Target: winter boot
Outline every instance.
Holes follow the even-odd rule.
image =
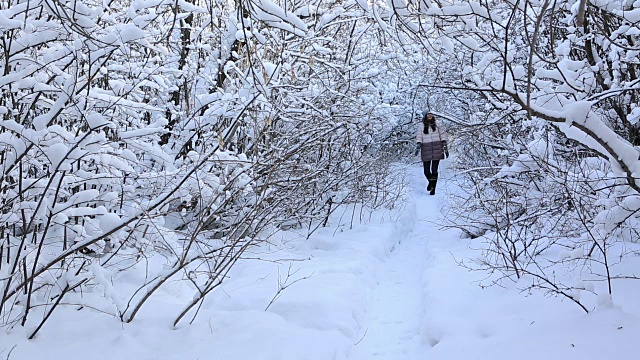
[[[437,178],[429,182],[432,184],[430,191],[430,195],[435,195],[436,188],[437,182]]]
[[[428,181],[427,192],[431,191],[433,188],[433,181],[432,179],[428,179]]]

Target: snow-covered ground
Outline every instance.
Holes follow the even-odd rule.
[[[292,231],[284,234],[269,245],[246,255],[253,259],[237,265],[229,279],[206,302],[191,326],[185,322],[175,329],[170,324],[189,291],[178,284],[169,287],[129,325],[98,311],[70,306],[56,312],[34,340],[26,340],[27,329],[16,328],[0,335],[0,358],[19,359],[164,359],[283,360],[376,359],[389,360],[440,359],[635,359],[640,349],[640,310],[632,299],[620,299],[625,307],[609,306],[586,314],[574,304],[538,294],[524,296],[513,286],[482,288],[477,284],[487,275],[458,267],[457,261],[478,255],[470,247],[481,247],[479,240],[461,239],[458,230],[442,230],[439,224],[448,191],[455,191],[448,181],[451,173],[442,168],[438,195],[428,196],[420,166],[410,167],[411,200],[399,211],[377,213],[364,224],[356,224],[350,229],[352,211],[335,214],[329,227],[320,229],[308,240]]]

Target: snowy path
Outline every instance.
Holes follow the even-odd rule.
[[[410,169],[415,218],[413,229],[401,238],[377,271],[378,282],[371,292],[360,341],[351,351],[348,360],[448,360],[479,359],[504,360],[517,358],[521,360],[537,360],[542,358],[565,359],[632,359],[637,351],[635,339],[640,333],[640,318],[637,312],[627,313],[616,307],[600,309],[586,316],[575,305],[535,294],[525,297],[514,284],[505,283],[505,287],[483,288],[477,285],[487,276],[483,273],[470,271],[457,265],[458,260],[474,258],[478,255],[472,248],[482,246],[479,240],[462,239],[456,230],[443,230],[438,226],[447,195],[446,186],[452,192],[458,191],[447,179],[451,174],[444,166],[441,170],[442,183],[438,185],[438,194],[430,197],[425,191],[426,184],[419,168]]]
[[[368,223],[350,225],[339,212],[333,215],[330,227],[321,228],[308,239],[295,231],[286,232],[252,254],[269,261],[248,261],[238,265],[224,284],[207,300],[193,324],[172,328],[172,318],[193,295],[193,289],[180,282],[168,284],[133,323],[123,324],[99,311],[69,305],[53,316],[35,340],[27,340],[28,329],[17,326],[11,329],[0,329],[0,359],[21,360],[40,359],[45,352],[50,359],[84,359],[88,353],[95,360],[130,359],[180,360],[199,359],[234,360],[484,360],[594,359],[636,359],[640,317],[636,304],[640,291],[635,296],[627,295],[629,311],[617,307],[600,309],[587,316],[575,305],[535,294],[525,297],[513,283],[498,287],[483,288],[478,285],[487,275],[458,266],[458,261],[477,257],[483,239],[462,239],[457,229],[441,230],[438,225],[448,194],[457,192],[445,163],[440,175],[442,179],[436,196],[427,195],[420,166],[409,167],[412,194],[410,203],[397,214],[375,213]],[[290,271],[289,287],[265,310]],[[85,296],[103,296],[99,289]],[[109,351],[94,351],[107,346]]]
[[[441,200],[445,179],[442,180],[435,196],[431,196],[426,193],[426,182],[419,171],[415,171],[410,175],[417,222],[407,238],[399,239],[379,275],[380,280],[372,296],[372,303],[368,311],[368,324],[363,339],[356,345],[351,358],[355,360],[375,359],[396,360],[404,360],[423,359],[426,350],[423,332],[425,324],[425,296],[424,275],[428,265],[429,254],[428,243],[430,238],[437,237],[440,231],[435,223],[440,212]]]

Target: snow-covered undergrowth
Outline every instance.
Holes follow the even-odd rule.
[[[618,288],[612,303],[601,303],[588,314],[566,299],[544,297],[542,293],[521,294],[516,283],[503,282],[503,286],[481,287],[488,275],[458,266],[458,262],[476,258],[484,239],[461,239],[460,230],[444,230],[439,226],[448,195],[456,190],[445,167],[442,171],[439,192],[434,198],[426,194],[420,168],[412,170],[410,199],[402,209],[375,213],[367,222],[350,227],[352,211],[349,207],[333,214],[327,226],[318,230],[308,239],[296,230],[286,232],[269,243],[245,253],[245,259],[229,272],[229,277],[203,304],[193,324],[182,323],[176,329],[164,314],[176,310],[194,291],[184,282],[168,283],[138,316],[138,321],[126,324],[95,309],[68,306],[54,313],[46,325],[57,330],[40,332],[34,340],[25,339],[30,329],[16,328],[0,337],[0,357],[14,360],[40,358],[45,352],[49,358],[136,359],[219,359],[231,360],[259,359],[282,360],[373,359],[396,360],[431,359],[515,359],[566,358],[571,359],[634,358],[634,341],[640,333],[640,313],[634,303],[640,294],[637,287]]]
[[[450,207],[449,222],[452,226],[461,228],[472,237],[484,235],[475,246],[483,252],[482,261],[465,263],[467,267],[498,273],[511,281],[517,281],[523,290],[540,291],[561,296],[581,307],[586,313],[618,296],[617,289],[637,285],[638,256],[637,195],[614,170],[615,166],[605,159],[594,155],[570,142],[551,126],[541,121],[530,121],[527,138],[522,136],[521,128],[504,130],[505,144],[517,144],[501,147],[508,150],[490,151],[488,155],[472,158],[490,148],[470,141],[478,137],[478,131],[467,129],[457,133],[461,160],[454,165],[461,175],[455,179],[464,190],[453,193],[452,200],[456,205]],[[502,124],[480,130],[486,134],[505,128]]]
[[[637,288],[618,289],[619,296],[614,299],[614,304],[600,306],[587,315],[572,302],[558,297],[546,297],[540,292],[530,294],[522,293],[516,284],[511,283],[485,288],[478,285],[485,280],[485,273],[473,272],[455,266],[455,261],[478,255],[468,248],[476,245],[466,240],[452,240],[449,236],[429,241],[430,264],[424,274],[426,292],[424,301],[427,305],[424,321],[425,341],[432,347],[423,355],[424,359],[476,359],[480,360],[535,359],[634,359],[637,355],[636,339],[640,333],[640,312],[634,303],[640,294]]]
[[[393,247],[412,229],[414,212],[410,207],[375,213],[362,224],[356,220],[351,230],[352,216],[359,218],[360,208],[346,207],[334,213],[328,227],[320,228],[306,241],[306,229],[286,232],[259,247],[246,251],[244,257],[228,275],[227,280],[205,301],[193,323],[174,328],[167,314],[179,311],[181,303],[189,300],[195,290],[187,282],[179,281],[165,285],[138,315],[139,321],[125,324],[97,308],[91,309],[70,305],[55,313],[46,326],[56,331],[44,331],[31,341],[25,339],[33,329],[15,327],[0,338],[0,356],[5,356],[15,346],[10,359],[32,358],[46,349],[53,359],[90,352],[94,358],[168,358],[183,359],[207,356],[224,359],[315,359],[344,358],[359,336],[370,291],[375,286],[377,273]],[[96,288],[94,294],[84,294],[85,298],[106,296],[103,305],[107,308],[120,297],[108,285]],[[130,284],[131,291],[139,281],[133,274],[143,277],[145,272],[142,265],[139,272],[129,271],[130,277],[118,280]],[[158,271],[163,265],[159,263],[145,263],[148,272]],[[107,352],[97,351],[106,345],[113,350]],[[109,274],[105,274],[107,285]]]

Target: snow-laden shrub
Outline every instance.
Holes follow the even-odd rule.
[[[389,91],[380,97],[375,79],[388,76],[382,60],[368,55],[381,47],[366,30],[371,22],[361,7],[346,13],[340,4],[299,13],[301,17],[270,2],[237,3],[233,8],[216,1],[202,2],[109,3],[109,7],[99,2],[9,2],[0,11],[7,20],[0,24],[5,40],[0,48],[0,184],[0,324],[7,327],[31,324],[33,338],[54,311],[67,306],[102,311],[129,323],[160,290],[179,282],[191,288],[194,294],[173,317],[175,323],[195,317],[204,298],[219,285],[246,250],[261,243],[281,228],[304,225],[311,231],[325,223],[333,210],[346,203],[362,203],[361,210],[393,205],[401,195],[400,183],[389,183],[395,139],[391,134],[403,107],[387,105]],[[336,15],[319,25],[311,11],[328,11]],[[366,42],[350,41],[355,36]]]
[[[629,265],[637,248],[638,196],[640,192],[637,126],[639,85],[637,12],[629,1],[514,1],[426,3],[397,14],[405,35],[422,44],[438,65],[435,69],[425,64],[425,88],[441,94],[467,94],[450,98],[452,107],[468,107],[468,113],[459,119],[453,147],[458,157],[456,168],[463,193],[452,208],[452,225],[488,242],[480,246],[486,254],[479,262],[481,269],[499,273],[498,277],[514,279],[525,289],[538,288],[570,299],[587,311],[594,306],[594,293],[606,298],[614,293],[614,283],[638,279]]]

